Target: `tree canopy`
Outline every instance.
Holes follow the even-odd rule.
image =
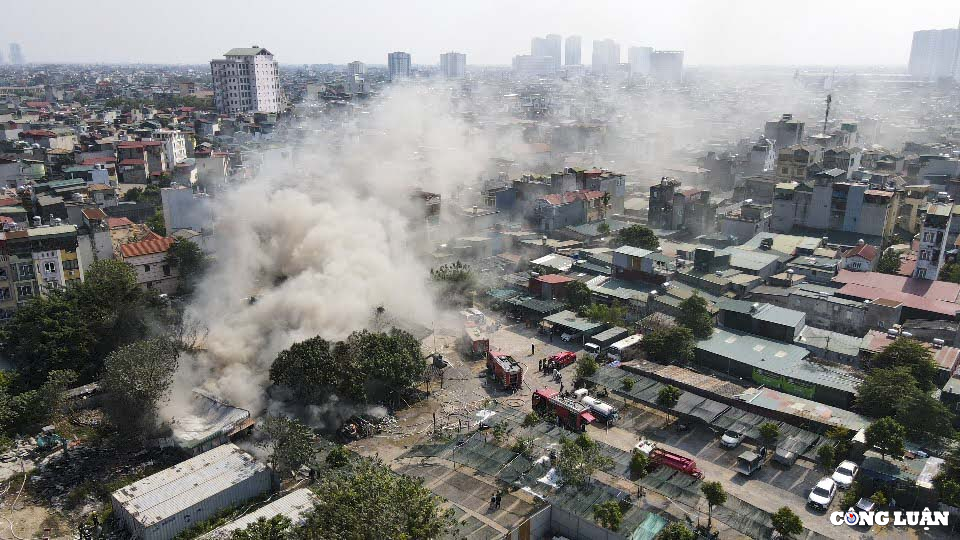
[[[566,285],[566,298],[567,302],[574,310],[578,311],[585,307],[590,305],[592,298],[592,294],[586,284],[580,281],[572,281]]]
[[[771,515],[771,519],[773,527],[783,538],[788,538],[803,532],[803,525],[801,520],[788,506],[783,506]]]
[[[292,525],[291,520],[282,514],[280,514],[268,519],[261,517],[255,522],[243,529],[234,530],[230,537],[230,540],[288,540]]]
[[[707,302],[703,297],[696,293],[681,302],[679,306],[680,313],[677,318],[677,322],[690,330],[696,339],[707,339],[712,335],[713,329],[713,318],[708,311]]]
[[[670,409],[676,405],[682,393],[680,389],[671,385],[666,385],[660,389],[657,398],[657,404]]]
[[[665,526],[658,534],[655,540],[696,540],[697,535],[682,523],[678,521],[674,521]]]
[[[608,468],[612,463],[609,458],[601,454],[599,445],[583,432],[574,439],[564,437],[560,440],[559,451],[556,466],[564,484],[578,486],[583,485],[596,470]]]
[[[158,424],[157,415],[160,404],[167,398],[173,376],[177,369],[179,352],[173,342],[165,338],[154,338],[133,343],[116,350],[106,358],[100,386],[105,395],[104,409],[109,419],[122,435],[132,438],[147,438],[154,432]]]
[[[937,366],[930,351],[921,343],[915,339],[904,337],[898,337],[870,360],[871,368],[905,367],[910,370],[920,389],[924,391],[930,391],[934,388],[937,375]]]
[[[291,536],[292,540],[344,539],[357,540],[377,540],[384,538],[403,540],[432,540],[442,538],[453,525],[452,512],[441,507],[442,500],[423,486],[421,480],[395,473],[381,463],[361,458],[327,476],[315,490],[321,495],[315,508],[306,515],[303,524],[295,528]]]
[[[717,481],[710,481],[701,483],[701,490],[708,504],[708,531],[712,526],[712,511],[715,506],[724,504],[727,499],[726,493],[721,483]]]
[[[270,463],[274,471],[282,477],[288,476],[303,466],[313,464],[316,453],[314,445],[315,436],[312,430],[297,420],[279,416],[270,416],[265,420],[262,429],[267,437],[263,444],[271,448]]]
[[[881,455],[884,460],[887,455],[899,457],[904,453],[905,431],[904,427],[892,418],[888,417],[883,417],[872,424],[865,430],[865,442],[868,447],[876,449]]]
[[[882,254],[877,264],[876,271],[881,273],[894,275],[898,273],[901,263],[900,258],[898,253],[891,249],[887,249]]]
[[[167,261],[178,269],[179,278],[178,292],[185,294],[192,292],[195,285],[203,272],[205,260],[202,252],[198,245],[189,240],[178,238],[169,248],[167,254]]]
[[[683,326],[659,329],[649,332],[644,336],[643,345],[649,360],[661,363],[671,363],[684,364],[689,362],[693,359],[696,342],[691,330]]]
[[[622,523],[623,517],[623,513],[620,507],[620,503],[616,500],[610,500],[593,505],[593,516],[595,521],[602,526],[612,531],[617,531]]]
[[[654,251],[659,247],[659,240],[650,228],[636,224],[619,230],[616,235],[616,243],[620,245],[626,245]]]

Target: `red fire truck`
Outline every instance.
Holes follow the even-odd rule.
[[[561,352],[550,357],[547,361],[547,370],[557,369],[561,369],[576,362],[577,358],[575,353],[571,352]]]
[[[557,390],[546,388],[535,390],[532,397],[532,405],[534,410],[543,413],[552,413],[556,415],[559,423],[574,431],[585,431],[586,426],[596,420],[589,408],[572,397],[561,396]]]
[[[496,381],[503,390],[513,390],[521,388],[523,380],[523,366],[510,355],[492,351],[487,351],[487,361],[488,375]]]
[[[654,448],[650,455],[651,459],[656,463],[685,473],[693,476],[696,478],[703,478],[704,475],[702,471],[698,469],[695,460],[681,455],[658,448]]]

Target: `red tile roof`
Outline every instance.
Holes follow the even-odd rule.
[[[105,212],[99,208],[89,207],[91,208],[84,208],[82,211],[83,215],[89,220],[99,220],[101,221],[107,217]]]
[[[5,198],[0,198],[0,207],[15,206],[21,204],[21,200],[17,198],[11,197]]]
[[[124,159],[118,164],[122,166],[137,165],[145,165],[145,160],[141,159],[128,158],[130,159]]]
[[[849,258],[859,256],[867,260],[872,261],[875,259],[878,254],[877,248],[868,244],[864,244],[862,245],[858,245],[848,250],[844,253],[844,257]]]
[[[107,217],[106,220],[109,228],[111,229],[125,227],[129,227],[135,224],[126,217],[114,218],[116,217]]]
[[[555,284],[565,283],[570,282],[575,280],[569,277],[558,274],[550,274],[548,275],[542,275],[535,278],[535,280],[542,282],[542,283]]]
[[[938,281],[934,281],[910,278],[896,275],[891,275],[875,272],[856,272],[842,270],[833,278],[834,282],[845,284],[856,284],[885,291],[901,292],[906,294],[920,296],[927,299],[944,301],[954,303],[960,302],[960,284]]]
[[[90,157],[84,158],[81,164],[84,165],[92,165],[99,164],[116,163],[116,158],[112,156],[97,156],[95,157]]]
[[[159,236],[155,233],[151,232],[147,239],[138,242],[134,242],[120,245],[120,248],[123,258],[127,258],[147,255],[166,252],[175,241],[173,238]]]
[[[604,193],[603,191],[593,191],[582,190],[578,191],[566,192],[562,194],[550,194],[541,198],[554,206],[571,203],[578,200],[592,200],[603,197]]]
[[[21,137],[40,138],[56,138],[57,134],[52,131],[48,130],[26,130],[21,132]]]

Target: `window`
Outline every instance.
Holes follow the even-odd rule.
[[[32,285],[21,285],[17,287],[18,297],[28,297],[33,295],[33,290]]]
[[[145,263],[144,268],[144,272],[149,272],[150,270],[150,265],[146,265]]]
[[[44,271],[48,273],[51,273],[56,271],[56,263],[52,262],[45,262],[44,265]]]
[[[171,274],[171,270],[169,265],[163,265],[162,268],[163,274],[166,276],[170,276]]]
[[[4,288],[0,288],[0,300],[7,300],[11,298],[11,292],[9,287],[2,287]]]

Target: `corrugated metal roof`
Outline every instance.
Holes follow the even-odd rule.
[[[233,444],[225,444],[115,491],[111,496],[144,526],[155,524],[217,494],[238,483],[266,470],[266,465],[259,462]]]
[[[615,250],[615,253],[623,254],[635,257],[644,257],[653,253],[652,251],[633,246],[625,245]]]
[[[298,523],[305,514],[314,507],[318,499],[308,488],[300,488],[232,522],[222,526],[199,538],[207,540],[226,540],[232,536],[233,531],[244,529],[261,518],[268,520],[278,515],[284,515],[294,523]]]

